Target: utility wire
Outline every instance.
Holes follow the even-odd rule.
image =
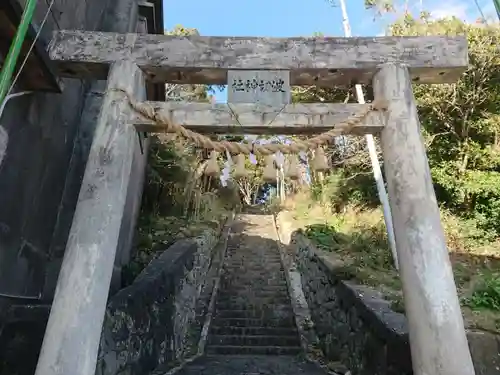
[[[478,10],[481,15],[481,17],[483,21],[487,26],[488,24],[486,18],[483,12],[478,0],[474,0],[476,6]]]

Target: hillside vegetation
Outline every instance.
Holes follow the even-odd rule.
[[[443,85],[413,85],[436,192],[441,209],[441,217],[445,230],[457,286],[468,326],[500,332],[500,116],[500,54],[498,50],[500,39],[500,28],[497,24],[488,26],[484,24],[466,25],[457,19],[432,21],[426,13],[421,18],[415,19],[408,15],[390,27],[392,35],[454,35],[468,33],[470,66],[458,83]],[[401,294],[401,286],[388,246],[385,227],[367,153],[363,139],[347,137],[347,148],[332,147],[329,152],[335,169],[323,180],[314,179],[312,187],[288,199],[284,207],[291,211],[306,235],[325,251],[336,253],[345,265],[344,277],[376,287],[394,301],[394,309],[404,310]],[[296,90],[296,101],[317,101],[320,96],[327,101],[355,100],[352,93],[335,90],[314,90]],[[365,92],[370,97],[370,87]]]

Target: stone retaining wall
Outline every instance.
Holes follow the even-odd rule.
[[[385,300],[381,294],[368,287],[361,286],[340,279],[336,274],[335,258],[329,254],[317,249],[306,237],[296,231],[284,212],[276,217],[281,240],[288,246],[287,252],[294,255],[301,277],[302,285],[315,330],[324,354],[329,361],[336,362],[345,366],[355,375],[411,375],[412,371],[406,317],[402,314],[392,311],[389,302]],[[487,332],[468,332],[467,335],[477,375],[489,375],[500,374],[500,337]]]
[[[199,315],[205,313],[206,299],[210,297],[214,278],[220,265],[220,260],[224,251],[224,246],[216,246],[219,239],[220,230],[207,230],[197,238],[180,240],[171,246],[148,266],[130,286],[122,290],[112,297],[108,304],[103,328],[96,375],[126,374],[143,375],[158,371],[164,371],[196,352],[201,330],[200,324],[202,320]]]

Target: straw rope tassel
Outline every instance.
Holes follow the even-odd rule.
[[[276,182],[277,180],[276,172],[274,164],[274,159],[273,155],[266,155],[265,158],[265,166],[263,172],[263,180],[267,182]]]
[[[237,154],[235,158],[236,160],[233,175],[234,179],[238,180],[247,177],[249,173],[247,169],[245,167],[245,155],[243,154]]]
[[[329,165],[328,160],[322,147],[318,147],[315,151],[314,153],[314,157],[312,161],[312,166],[315,171],[320,172],[324,172],[330,169]]]
[[[288,156],[290,157],[290,158],[287,170],[286,176],[290,178],[292,180],[298,180],[299,176],[298,165],[298,156],[292,154]]]
[[[217,154],[215,150],[210,153],[210,157],[204,172],[207,176],[215,177],[220,175],[220,169],[217,160]]]

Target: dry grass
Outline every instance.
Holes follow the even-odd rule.
[[[346,206],[343,213],[335,214],[329,205],[314,203],[307,192],[302,192],[287,200],[284,208],[291,212],[296,223],[317,246],[335,259],[335,263],[339,265],[338,271],[345,279],[353,279],[360,283],[371,286],[384,293],[388,299],[393,300],[393,309],[404,312],[401,283],[398,274],[393,265],[392,257],[389,250],[382,213],[380,209],[361,209],[351,205]],[[462,303],[462,309],[467,327],[500,333],[500,262],[500,242],[481,243],[477,240],[478,230],[472,224],[443,211],[442,220],[446,235],[457,289]]]

